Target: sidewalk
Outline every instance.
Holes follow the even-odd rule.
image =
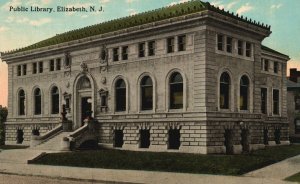
[[[254,172],[245,176],[252,176],[248,177],[242,176],[241,177],[229,176],[210,175],[202,174],[190,174],[178,173],[158,172],[142,171],[124,170],[100,169],[74,167],[56,166],[34,165],[29,165],[23,162],[19,162],[13,163],[13,158],[11,158],[9,162],[5,162],[1,157],[4,152],[0,153],[0,173],[5,173],[21,175],[26,175],[41,176],[55,178],[69,178],[81,180],[95,181],[99,182],[108,183],[151,183],[155,184],[161,183],[165,184],[170,183],[181,184],[208,183],[206,184],[214,183],[247,184],[261,183],[264,184],[277,184],[290,183],[281,180],[281,178],[277,177],[267,177],[269,176],[262,177]],[[13,154],[17,154],[22,152],[22,150],[18,150]],[[32,153],[26,153],[27,157]],[[284,161],[283,163],[290,163],[290,162]],[[300,156],[294,158],[300,159]],[[10,150],[10,153],[15,152]],[[24,149],[23,152],[27,152]],[[263,172],[258,172],[263,174]],[[20,160],[19,158],[16,160]]]
[[[258,178],[268,178],[283,179],[300,172],[300,155],[293,157],[282,161],[272,165],[256,170],[246,174],[244,175],[246,176]]]

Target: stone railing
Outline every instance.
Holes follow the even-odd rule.
[[[41,136],[33,135],[31,137],[30,147],[34,147],[46,141],[50,138],[52,137],[63,130],[63,125],[60,125],[56,127],[50,131],[45,134]]]
[[[93,118],[86,118],[88,119],[84,120],[85,124],[81,127],[67,136],[63,138],[63,142],[62,144],[63,150],[74,150],[74,149],[79,147],[84,141],[89,140],[96,140],[97,138],[97,124]]]

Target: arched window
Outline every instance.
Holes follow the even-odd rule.
[[[249,81],[248,77],[244,75],[244,76],[241,77],[240,84],[240,110],[248,110],[248,103],[249,99],[248,101],[249,91]]]
[[[141,109],[144,110],[152,110],[153,108],[153,86],[151,78],[149,76],[145,76],[141,81],[141,105],[142,105]]]
[[[40,115],[41,113],[41,91],[38,87],[36,90],[35,88],[34,95],[34,114],[36,115]]]
[[[176,72],[172,74],[170,78],[170,109],[182,109],[183,107],[183,79],[180,73]]]
[[[19,93],[18,97],[19,95],[19,115],[25,115],[25,94],[24,90],[20,90]]]
[[[222,73],[222,74],[220,78],[220,97],[219,104],[221,109],[228,109],[229,107],[229,102],[230,86],[230,77],[228,73],[226,72]]]
[[[51,113],[54,114],[59,114],[59,91],[57,87],[53,87],[51,91]]]
[[[126,85],[123,79],[119,79],[116,83],[115,87],[116,99],[116,111],[125,111],[126,109]]]

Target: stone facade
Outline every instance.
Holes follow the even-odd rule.
[[[100,35],[94,36],[52,46],[16,53],[2,53],[2,59],[7,62],[9,74],[9,96],[8,103],[9,113],[6,125],[6,144],[16,144],[19,129],[23,129],[24,137],[22,144],[28,144],[33,129],[39,129],[39,133],[43,134],[59,124],[59,114],[52,114],[53,97],[51,92],[54,86],[58,88],[60,113],[62,105],[68,103],[68,119],[72,120],[74,131],[82,126],[82,103],[84,98],[89,98],[93,115],[98,122],[99,144],[109,147],[116,147],[116,137],[123,135],[123,145],[117,149],[160,151],[175,151],[207,154],[212,153],[226,153],[230,149],[232,154],[262,148],[267,144],[288,144],[288,133],[286,91],[286,63],[289,58],[261,45],[262,40],[271,33],[269,28],[261,26],[245,21],[237,21],[235,17],[209,10],[172,18]],[[175,73],[179,73],[182,78],[182,108],[176,109],[170,109],[171,98],[170,77]],[[153,108],[149,110],[141,110],[141,81],[144,76],[150,76],[153,86]],[[220,76],[225,72],[229,74],[230,80],[228,108],[220,108]],[[116,83],[119,79],[123,79],[126,87],[125,92],[126,99],[125,110],[121,112],[116,111]],[[141,148],[141,130],[149,130],[150,136],[150,148]],[[41,111],[40,115],[35,115],[35,89],[41,89]],[[240,82],[243,75],[248,79],[247,90],[247,99],[242,99]],[[262,114],[261,105],[261,88],[265,88],[267,92],[266,103],[266,112]],[[25,109],[24,115],[20,115],[20,90],[24,90],[26,98],[24,103]],[[170,149],[171,136],[179,138],[179,149]],[[174,52],[168,53],[168,38],[173,38]],[[153,40],[155,44],[155,55],[149,55],[149,44]],[[140,43],[144,43],[145,55],[140,57]],[[218,48],[218,38],[221,34],[223,49]],[[274,88],[279,94],[274,107]],[[264,71],[264,63],[268,59],[268,70]],[[231,51],[226,50],[230,38]],[[184,34],[184,47],[180,42]],[[246,107],[241,107],[242,102],[246,103]],[[272,110],[276,106],[279,112]],[[62,65],[59,70],[56,65]],[[39,71],[42,62],[42,71]],[[61,63],[57,64],[58,59]]]

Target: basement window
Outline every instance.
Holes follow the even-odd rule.
[[[150,130],[140,130],[140,148],[149,148],[150,144]]]
[[[120,148],[122,147],[124,143],[123,138],[124,137],[123,130],[115,130],[114,133],[114,147]]]
[[[180,145],[180,130],[176,128],[174,129],[169,129],[168,134],[168,149],[179,149]]]

